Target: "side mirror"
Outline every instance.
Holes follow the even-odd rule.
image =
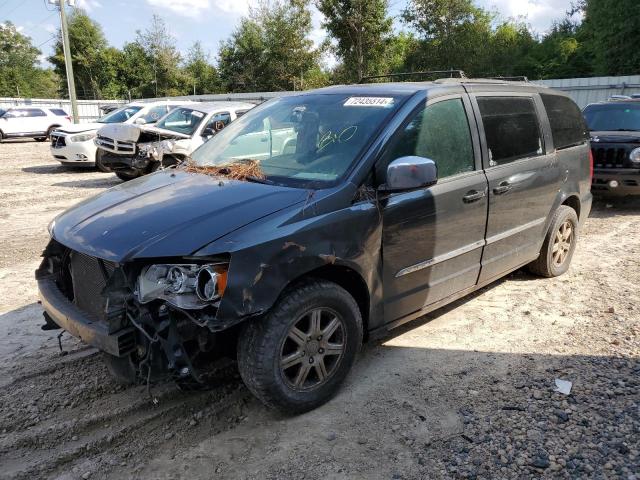
[[[138,118],[133,122],[137,125],[143,125],[147,123],[145,119],[143,118]]]
[[[437,183],[437,167],[434,161],[427,158],[415,156],[408,156],[398,158],[389,164],[387,170],[387,181],[385,185],[381,186],[380,190],[388,192],[398,192],[407,191],[429,187]]]
[[[204,137],[209,137],[214,135],[215,133],[215,132],[213,128],[214,127],[208,126],[202,130],[201,136]]]

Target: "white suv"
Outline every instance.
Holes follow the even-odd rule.
[[[62,165],[96,167],[96,147],[93,141],[96,135],[97,130],[106,124],[120,123],[137,124],[153,124],[171,110],[179,105],[183,105],[189,102],[165,100],[152,102],[134,102],[108,113],[94,123],[72,124],[57,129],[51,133],[51,153],[56,160],[60,161]]]
[[[59,108],[31,107],[15,107],[9,109],[0,116],[0,141],[5,138],[27,137],[42,141],[46,140],[54,129],[64,125],[71,124],[71,117],[63,110]]]

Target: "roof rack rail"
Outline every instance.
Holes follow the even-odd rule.
[[[507,81],[518,82],[529,82],[529,80],[527,76],[490,76],[492,77],[487,77],[488,79],[497,80]]]
[[[395,78],[404,79],[408,77],[416,76],[444,78],[458,78],[463,79],[467,78],[463,70],[452,70],[440,70],[417,72],[396,73],[381,75],[368,76],[362,77],[359,83],[362,84],[367,83],[373,80],[384,79],[391,79]]]

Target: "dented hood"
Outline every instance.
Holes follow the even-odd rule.
[[[233,231],[272,213],[303,201],[306,197],[306,190],[238,181],[223,180],[206,175],[170,170],[151,175],[117,186],[81,203],[56,217],[52,227],[52,235],[59,242],[74,250],[110,261],[122,262],[138,258],[163,257],[178,257],[192,254],[206,245]]]
[[[100,123],[82,123],[80,124],[70,124],[58,127],[54,130],[66,133],[80,133],[90,131],[94,131],[99,129],[105,125]]]

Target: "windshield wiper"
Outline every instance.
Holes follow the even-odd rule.
[[[253,183],[257,183],[271,185],[275,185],[275,182],[272,181],[265,178],[259,178],[255,176],[249,175],[248,175],[244,178],[248,181]]]

